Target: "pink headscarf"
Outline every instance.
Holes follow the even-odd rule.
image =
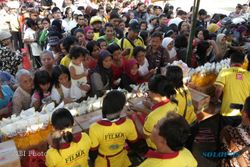
[[[131,59],[127,60],[124,64],[124,71],[127,76],[135,82],[138,83],[139,81],[139,75],[138,71],[136,75],[132,75],[131,73],[131,69],[132,69],[134,65],[138,65],[139,68],[138,62],[134,59]]]
[[[88,26],[84,28],[84,34],[86,35],[88,31],[92,30],[94,29],[90,26]]]

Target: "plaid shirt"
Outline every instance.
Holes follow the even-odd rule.
[[[152,47],[148,45],[146,53],[146,57],[148,61],[149,65],[149,69],[153,69],[157,67],[158,68],[157,73],[159,73],[161,67],[165,67],[169,61],[169,55],[167,51],[161,46],[157,51],[153,51]]]

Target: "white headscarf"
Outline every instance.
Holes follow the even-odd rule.
[[[173,39],[169,37],[167,37],[163,39],[162,44],[163,48],[165,48],[166,49],[169,44],[173,41]]]
[[[171,39],[173,38],[167,37],[163,39],[162,44],[163,48],[164,48],[168,51],[170,59],[171,59],[175,58],[177,53],[175,48],[174,47],[170,50],[167,49],[168,45],[173,41],[175,40]]]
[[[225,55],[227,51],[227,44],[226,43],[222,43],[222,39],[227,35],[220,33],[222,34],[218,34],[216,38],[216,43],[219,49],[221,54],[221,58],[223,58]]]

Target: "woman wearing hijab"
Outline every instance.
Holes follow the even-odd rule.
[[[139,72],[138,71],[139,65],[135,59],[131,59],[127,61],[124,64],[124,72],[121,77],[121,80],[120,87],[125,89],[130,92],[134,89],[129,85],[136,85],[142,82],[142,78],[139,76]]]
[[[164,47],[169,54],[170,62],[171,63],[176,60],[177,60],[177,53],[175,48],[174,47],[174,40],[172,39],[173,38],[167,37],[163,39],[162,43],[163,49]]]
[[[224,34],[218,34],[216,39],[216,43],[218,47],[220,55],[219,53],[218,57],[215,58],[218,60],[219,60],[223,59],[226,54],[227,50],[226,37],[226,35]]]
[[[111,89],[112,85],[112,80],[113,74],[111,66],[112,66],[112,54],[106,50],[103,50],[100,54],[97,64],[96,68],[92,71],[92,73],[90,77],[91,81],[91,86],[93,95],[97,95],[98,97],[102,96],[105,92],[106,90]]]
[[[93,40],[94,36],[94,31],[92,27],[88,26],[84,28],[84,33],[86,42],[88,43],[88,42]]]

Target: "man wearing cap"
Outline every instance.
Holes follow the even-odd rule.
[[[103,22],[101,17],[97,16],[93,16],[92,18],[91,16],[90,23],[90,24],[93,28],[94,32],[94,36],[93,40],[97,40],[100,36],[100,31],[102,27],[102,22]]]
[[[129,25],[128,33],[127,33],[126,37],[123,38],[118,41],[118,45],[120,46],[122,50],[127,50],[128,52],[128,58],[132,58],[133,54],[133,51],[136,46],[140,46],[145,47],[143,40],[139,35],[140,29],[139,23],[135,20],[133,20]]]
[[[86,25],[85,19],[83,15],[82,14],[78,14],[80,15],[77,15],[76,21],[77,19],[77,23],[76,27],[74,27],[71,31],[71,35],[74,35],[74,31],[79,28],[84,29]]]
[[[117,38],[120,39],[124,37],[124,35],[123,31],[119,29],[119,24],[121,20],[121,19],[118,13],[114,11],[113,10],[110,14],[110,22],[114,27],[114,28],[116,35]]]
[[[49,38],[48,43],[50,47],[49,50],[52,51],[56,64],[60,64],[62,57],[63,59],[63,54],[61,49],[60,46],[61,41],[62,37],[60,33],[54,32],[50,34]]]
[[[22,61],[22,56],[19,51],[14,52],[13,49],[13,47],[11,39],[11,35],[9,32],[5,31],[0,31],[0,70],[2,71],[6,71],[12,74],[13,75],[15,75],[17,71],[19,63],[20,65]]]

